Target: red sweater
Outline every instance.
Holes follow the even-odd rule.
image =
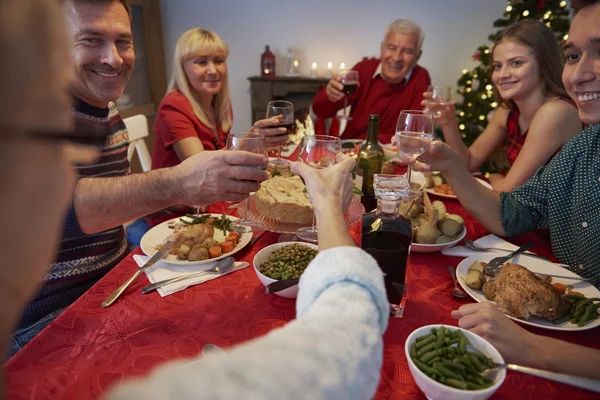
[[[198,137],[202,143],[205,150],[213,150],[224,149],[226,146],[226,138],[229,132],[222,132],[219,122],[217,123],[218,131],[218,137],[215,136],[211,129],[203,125],[194,113],[191,104],[183,94],[178,90],[174,90],[166,95],[159,107],[156,117],[154,128],[155,136],[152,157],[152,169],[171,167],[177,165],[181,162],[178,157],[173,148],[173,144],[187,137]]]
[[[361,61],[351,69],[359,71],[359,86],[357,90],[349,99],[348,104],[352,105],[350,114],[353,119],[349,121],[341,138],[346,139],[366,138],[369,114],[376,114],[380,115],[379,130],[379,141],[388,144],[395,133],[397,120],[401,110],[420,110],[424,108],[420,104],[431,81],[428,71],[418,65],[413,68],[412,73],[408,81],[395,84],[386,83],[380,74],[372,78],[380,63],[379,59],[372,58]],[[325,88],[321,88],[313,100],[312,107],[314,113],[320,118],[326,119],[335,117],[337,111],[343,108],[344,100],[333,103],[328,100]],[[332,124],[329,134],[338,135],[338,124]]]

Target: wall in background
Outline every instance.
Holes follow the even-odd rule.
[[[379,48],[385,29],[389,23],[398,18],[412,19],[424,29],[426,35],[420,64],[429,70],[434,84],[453,87],[453,94],[462,69],[474,67],[472,56],[477,47],[487,41],[487,37],[493,30],[493,21],[501,17],[507,2],[503,0],[309,0],[300,1],[280,0],[227,0],[215,1],[193,0],[161,0],[161,7],[168,77],[172,71],[172,59],[176,41],[183,32],[196,26],[216,31],[231,47],[228,62],[230,88],[234,114],[234,131],[247,130],[251,125],[250,95],[247,77],[260,74],[260,57],[266,43],[279,56],[283,56],[290,45],[300,51],[301,72],[307,76],[313,61],[323,70],[330,60],[336,70],[343,61],[349,68],[365,56],[379,56]],[[284,58],[278,57],[277,71],[281,71]]]

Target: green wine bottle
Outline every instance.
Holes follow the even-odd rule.
[[[375,114],[370,114],[368,124],[368,133],[367,140],[359,149],[357,156],[357,162],[355,186],[362,190],[363,195],[361,200],[367,212],[377,208],[377,201],[375,196],[373,184],[374,174],[381,173],[384,157],[384,151],[378,142],[379,115]]]

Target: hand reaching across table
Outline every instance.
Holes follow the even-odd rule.
[[[494,303],[487,302],[467,304],[452,312],[452,317],[459,320],[458,324],[461,328],[470,330],[488,340],[502,355],[506,362],[592,378],[600,380],[600,351],[532,333],[512,321],[501,312]]]

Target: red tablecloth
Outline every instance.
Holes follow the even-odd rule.
[[[227,347],[255,338],[284,325],[295,317],[295,301],[267,294],[251,267],[161,299],[156,292],[146,295],[140,293],[141,288],[149,282],[143,277],[139,278],[114,305],[107,309],[101,308],[100,303],[138,268],[130,255],[118,265],[18,353],[5,364],[8,398],[13,399],[78,399],[99,398],[112,385],[128,377],[144,374],[161,363],[178,358],[198,356],[206,343]],[[457,301],[449,295],[452,284],[445,265],[457,266],[461,258],[444,257],[441,253],[425,254],[412,253],[410,259],[407,279],[408,289],[405,316],[401,319],[392,319],[384,336],[385,356],[376,399],[425,398],[412,379],[404,354],[404,342],[411,331],[426,324],[441,323],[456,325],[456,321],[450,318],[450,311],[469,301]],[[506,380],[493,398],[500,399],[526,398],[533,399],[572,398],[596,398],[591,393],[531,376],[508,372]],[[534,330],[538,333],[598,348],[597,330],[574,333]],[[469,238],[474,239],[488,233],[465,212],[458,202],[446,201],[448,211],[464,215]],[[255,253],[265,246],[276,242],[278,234],[267,233],[254,246],[237,253],[236,259],[251,262]],[[543,254],[549,255],[548,249],[532,234],[512,240],[517,245],[533,239]],[[352,230],[356,239],[360,229],[357,224]],[[220,213],[222,206],[210,210]]]

